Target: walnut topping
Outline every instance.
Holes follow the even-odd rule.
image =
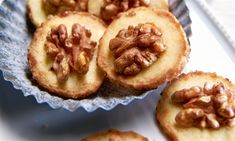
[[[44,4],[44,7],[48,14],[62,14],[67,11],[87,11],[87,6],[88,0],[43,0]]]
[[[142,6],[148,6],[150,4],[150,0],[104,0],[104,5],[101,9],[101,10],[100,14],[102,19],[108,22],[110,21],[117,16],[118,13],[126,11],[131,8],[134,8]]]
[[[120,74],[127,75],[135,75],[141,71],[143,69],[148,67],[153,64],[162,53],[166,50],[166,46],[164,45],[161,32],[159,30],[154,24],[150,23],[145,23],[147,24],[140,24],[137,26],[129,26],[128,29],[124,29],[120,30],[116,37],[110,40],[109,47],[113,54],[115,59],[114,63],[115,67],[115,71]]]
[[[231,126],[235,126],[235,92],[227,88],[222,84],[224,83],[219,83],[212,86],[207,83],[205,83],[204,87],[201,87],[195,86],[188,89],[183,89],[179,91],[176,91],[171,97],[173,103],[177,104],[181,104],[183,105],[183,109],[176,115],[175,119],[177,124],[188,127],[190,126],[194,126],[204,128],[218,128],[223,125]]]
[[[56,73],[58,81],[61,82],[65,82],[68,78],[69,75],[71,71],[74,71],[80,74],[85,74],[89,69],[89,63],[93,56],[96,44],[96,42],[90,40],[91,34],[91,32],[84,27],[78,24],[74,24],[72,27],[72,31],[70,36],[68,35],[66,26],[62,24],[54,28],[52,28],[51,32],[48,34],[46,43],[45,44],[45,49],[47,54],[50,58],[54,60],[54,62],[52,66],[52,70]]]
[[[184,126],[191,126],[195,124],[198,119],[202,118],[205,114],[203,110],[198,108],[187,108],[189,109],[184,109],[178,113],[175,119],[177,123],[179,123]]]
[[[52,66],[54,71],[56,72],[58,81],[61,82],[63,82],[67,80],[69,75],[70,71],[68,60],[68,59],[64,51],[61,51],[61,52],[57,54],[54,61],[53,66]]]

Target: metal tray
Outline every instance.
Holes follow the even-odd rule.
[[[76,141],[95,132],[112,128],[123,130],[133,130],[147,137],[151,141],[165,141],[166,139],[160,130],[155,120],[155,108],[161,95],[150,94],[144,99],[134,101],[127,106],[119,105],[111,111],[106,111],[99,109],[91,113],[89,113],[82,109],[79,109],[72,113],[63,109],[53,110],[45,104],[36,104],[34,97],[25,98],[19,91],[14,89],[9,82],[5,82],[1,76],[0,84],[1,85],[0,104],[0,140],[20,141],[21,140],[25,141],[29,140],[38,141],[49,141],[53,140],[62,141]],[[191,48],[192,49],[189,62],[186,67],[185,72],[196,70],[215,72],[229,78],[235,83],[235,76],[234,72],[235,68],[235,48],[234,43],[225,31],[223,27],[208,8],[202,0],[186,1],[186,2],[190,10],[190,15],[193,22],[192,24],[193,36],[190,38]]]

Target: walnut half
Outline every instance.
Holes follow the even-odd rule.
[[[205,83],[204,87],[201,87],[195,86],[188,89],[184,89],[179,91],[176,91],[171,97],[173,103],[183,104],[183,109],[176,115],[175,120],[177,124],[184,126],[194,126],[204,128],[218,128],[223,125],[231,126],[235,125],[235,92],[227,88],[221,83],[216,84],[212,86],[211,86],[207,83]]]
[[[104,0],[104,5],[101,9],[101,10],[100,14],[102,19],[108,22],[109,22],[118,15],[118,13],[126,11],[130,9],[130,8],[134,8],[142,6],[148,6],[150,4],[150,0]]]
[[[62,14],[67,11],[87,11],[87,8],[88,0],[43,0],[44,9],[45,9],[48,14]]]
[[[135,75],[141,71],[141,70],[150,66],[154,63],[157,59],[166,49],[166,45],[163,43],[162,34],[159,30],[154,24],[150,23],[145,23],[147,24],[140,24],[134,27],[135,26],[129,26],[128,29],[124,29],[120,30],[116,37],[110,40],[109,47],[113,54],[115,59],[114,63],[115,67],[115,71],[119,74],[126,75]]]
[[[62,24],[52,29],[50,33],[48,34],[46,43],[45,44],[45,49],[48,57],[54,60],[54,62],[52,66],[52,70],[56,73],[58,81],[61,82],[65,82],[68,78],[69,75],[71,71],[74,71],[80,74],[86,74],[89,69],[89,63],[91,60],[95,51],[96,43],[96,42],[90,40],[91,34],[91,32],[84,27],[78,24],[74,24],[72,27],[72,31],[70,36],[68,35],[66,26]]]

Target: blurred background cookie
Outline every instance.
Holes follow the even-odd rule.
[[[100,132],[90,136],[83,139],[81,140],[84,141],[148,141],[148,139],[139,134],[132,131],[130,131],[122,132],[117,130],[111,129],[105,132]]]
[[[32,22],[35,26],[38,26],[48,18],[48,16],[62,14],[62,16],[65,12],[72,11],[87,11],[87,6],[88,0],[28,0],[27,3],[28,13],[30,18]]]
[[[112,21],[120,12],[124,12],[132,8],[135,8],[143,6],[146,7],[150,7],[160,9],[168,10],[168,0],[89,0],[88,3],[88,12],[89,12],[97,16],[98,16],[105,21],[108,22]]]

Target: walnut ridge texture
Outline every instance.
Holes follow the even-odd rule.
[[[161,39],[162,34],[157,28],[154,24],[148,23],[144,24],[139,24],[137,27],[129,26],[128,29],[124,29],[120,30],[116,37],[110,40],[109,47],[115,58],[114,65],[115,63],[115,71],[120,74],[127,75],[135,75],[141,71],[143,69],[147,68],[153,64],[161,54],[165,51],[167,47],[166,46],[163,42],[162,37]]]
[[[235,99],[235,91],[230,90],[229,88],[225,87],[223,83],[214,84],[213,86],[208,84],[209,83],[205,83],[203,87],[195,86],[192,87],[188,89],[184,89],[177,91],[176,92],[172,94],[171,99],[173,103],[180,105],[182,105],[182,110],[177,114],[175,119],[177,124],[183,126],[188,127],[193,126],[201,128],[212,128],[216,129],[221,127],[222,126],[234,126],[235,122],[235,107],[234,103]]]
[[[67,81],[70,72],[74,71],[79,74],[84,74],[88,72],[89,68],[89,64],[94,54],[95,48],[97,44],[96,42],[90,40],[92,33],[84,27],[77,23],[75,23],[72,27],[70,36],[68,35],[66,26],[63,24],[51,29],[51,32],[48,34],[47,39],[45,46],[46,52],[48,56],[49,57],[54,60],[53,64],[52,65],[52,70],[56,72],[57,78],[59,82],[63,82]]]

